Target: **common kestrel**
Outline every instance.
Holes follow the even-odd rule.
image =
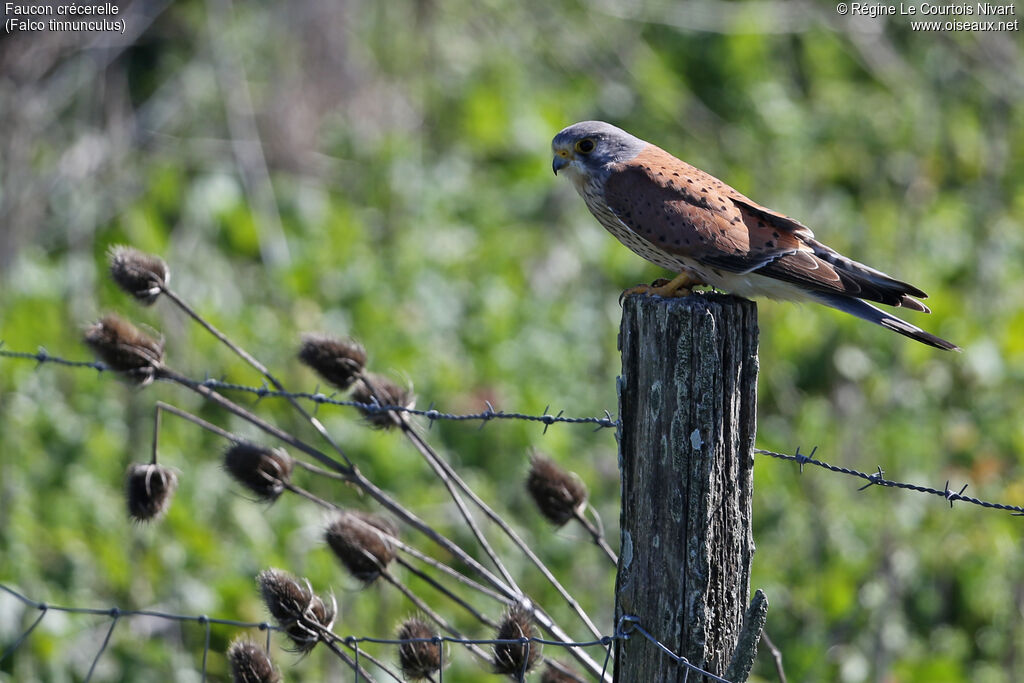
[[[686,163],[663,150],[603,121],[582,121],[564,129],[553,139],[553,171],[567,174],[592,213],[609,232],[638,255],[679,275],[663,286],[637,288],[652,294],[672,297],[702,283],[742,296],[818,302],[880,325],[918,341],[940,349],[959,350],[957,346],[877,308],[864,300],[925,312],[930,310],[916,298],[926,298],[924,291],[846,257],[816,240],[811,230],[794,219],[760,205],[709,174]]]

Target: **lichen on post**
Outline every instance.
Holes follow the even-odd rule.
[[[623,368],[619,383],[619,451],[622,489],[621,548],[616,587],[616,619],[632,614],[651,635],[691,663],[718,675],[723,675],[736,647],[748,602],[750,569],[754,548],[751,525],[753,447],[756,429],[757,329],[756,304],[733,296],[701,293],[674,299],[637,295],[625,297],[619,341]],[[615,681],[684,681],[686,672],[644,638],[636,636],[616,642]],[[688,681],[701,680],[691,672]]]

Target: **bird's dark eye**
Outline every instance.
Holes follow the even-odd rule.
[[[575,145],[575,150],[582,154],[588,154],[592,152],[595,148],[595,144],[593,140],[589,138],[585,138],[578,141]]]

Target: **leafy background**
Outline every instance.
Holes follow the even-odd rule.
[[[0,45],[0,334],[7,348],[85,358],[81,327],[104,311],[117,310],[164,333],[170,362],[187,373],[258,384],[255,375],[164,303],[142,311],[106,281],[104,251],[112,243],[128,243],[168,259],[175,288],[296,388],[313,389],[317,380],[293,358],[301,331],[353,334],[368,346],[373,368],[413,382],[421,404],[475,412],[488,400],[501,409],[591,415],[616,408],[618,293],[622,288],[663,275],[604,234],[568,185],[551,176],[549,140],[561,127],[580,119],[607,119],[719,176],[747,195],[800,219],[832,247],[926,288],[934,313],[910,319],[964,346],[964,354],[943,354],[823,308],[762,304],[758,445],[791,452],[799,445],[839,464],[932,485],[970,483],[969,494],[1024,505],[1024,390],[1024,63],[1020,33],[913,32],[903,18],[838,17],[831,3],[446,1],[239,3],[183,0],[126,5],[127,35],[39,33],[6,36]],[[133,390],[105,375],[0,359],[0,579],[48,603],[133,607],[263,620],[252,577],[267,565],[286,568],[339,595],[341,634],[389,636],[411,607],[392,591],[360,588],[343,575],[321,543],[322,513],[289,497],[268,508],[251,502],[219,469],[221,442],[170,417],[161,438],[162,461],[180,470],[181,485],[167,519],[141,528],[125,520],[120,484],[127,463],[147,459],[153,401],[163,399],[245,432],[242,426],[170,385]],[[771,602],[768,630],[784,655],[790,681],[1011,681],[1024,665],[1024,581],[1019,518],[876,487],[858,493],[855,481],[761,459],[756,464],[754,577]],[[493,423],[484,428],[438,423],[429,436],[529,539],[608,631],[611,627],[613,572],[577,530],[550,531],[528,503],[521,485],[531,449],[543,450],[584,478],[614,540],[618,509],[614,434],[580,427]],[[436,524],[447,524],[452,512],[417,456],[395,435],[371,431],[347,410],[324,409],[320,416],[368,475]],[[93,680],[198,681],[201,628],[134,619],[121,625]],[[52,614],[0,669],[0,681],[81,680],[109,621]],[[317,681],[341,676],[336,660],[320,651],[304,659],[274,650],[288,680]],[[1,597],[0,643],[11,643],[32,615]],[[213,629],[210,675],[223,681],[231,629]],[[313,480],[307,485],[343,504],[368,507],[355,493]],[[504,547],[532,594],[554,605],[546,587]],[[481,669],[458,652],[450,680],[476,680]],[[262,413],[305,434],[283,406],[263,402]],[[756,665],[755,680],[776,680],[766,657]]]

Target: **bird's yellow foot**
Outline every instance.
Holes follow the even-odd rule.
[[[620,304],[625,297],[634,294],[644,294],[650,296],[659,296],[668,298],[688,296],[692,293],[692,287],[706,284],[686,273],[681,273],[671,280],[660,278],[648,285],[638,285],[624,291],[619,298]]]

